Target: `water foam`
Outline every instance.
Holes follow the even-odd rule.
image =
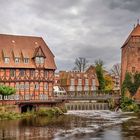
[[[56,135],[59,136],[57,135],[62,135],[66,138],[68,138],[77,134],[84,134],[91,133],[95,133],[99,130],[104,129],[106,127],[107,127],[120,124],[130,119],[134,118],[136,117],[129,117],[125,115],[123,115],[127,113],[119,112],[114,112],[107,110],[100,110],[102,111],[96,110],[98,111],[94,110],[95,111],[88,110],[84,111],[78,110],[80,111],[75,110],[77,111],[69,111],[65,114],[68,115],[72,115],[81,117],[86,118],[90,120],[90,123],[86,123],[88,124],[84,127],[75,127],[71,129],[66,131],[64,130],[59,131]]]

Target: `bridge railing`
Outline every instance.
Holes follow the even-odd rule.
[[[120,93],[117,91],[110,92],[106,93],[108,92],[99,91],[95,91],[91,92],[87,91],[83,92],[78,92],[70,91],[72,92],[67,92],[67,94],[59,96],[56,96],[56,99],[91,99],[89,98],[94,99],[95,97],[95,99],[99,98],[97,99],[105,99],[113,97],[112,98],[120,97]]]

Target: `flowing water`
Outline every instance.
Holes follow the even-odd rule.
[[[87,111],[83,110],[85,111],[69,111],[66,115],[53,118],[40,117],[18,120],[0,121],[0,140],[140,140],[140,116],[139,114],[127,113],[118,113],[105,110],[101,111],[97,111],[93,110],[91,111]]]

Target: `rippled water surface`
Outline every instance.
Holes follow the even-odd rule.
[[[0,121],[0,140],[140,140],[140,116],[139,114],[127,113],[119,113],[108,111],[69,111],[66,115],[58,117],[52,118],[41,117],[24,119],[22,120]]]

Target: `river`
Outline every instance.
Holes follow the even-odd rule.
[[[0,121],[0,140],[140,140],[140,116],[139,114],[127,113],[119,113],[103,110],[105,111],[70,111],[65,115],[57,117],[51,118],[41,117],[31,118],[19,120],[10,120]]]

